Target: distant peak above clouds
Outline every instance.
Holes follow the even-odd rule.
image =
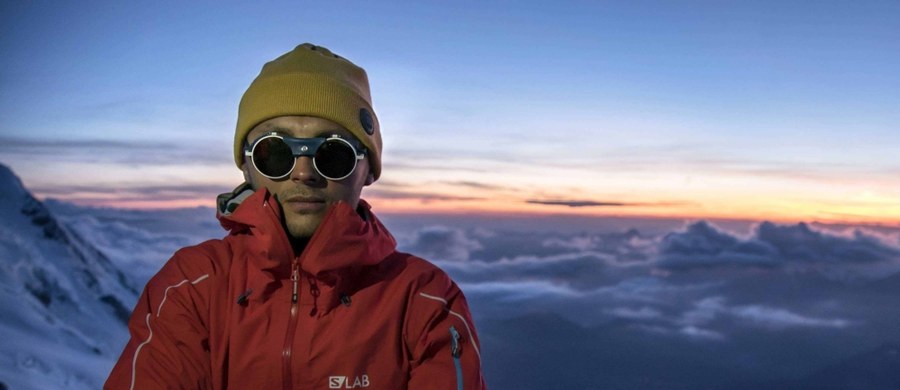
[[[0,200],[6,201],[20,198],[27,195],[28,193],[18,176],[8,167],[4,164],[0,163]]]

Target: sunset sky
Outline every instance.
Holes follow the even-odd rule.
[[[215,196],[238,185],[242,177],[230,158],[238,99],[264,63],[306,41],[322,45],[367,69],[385,142],[383,178],[363,192],[378,211],[401,213],[435,212],[576,214],[900,224],[900,3],[894,1],[830,2],[765,1],[633,2],[454,2],[452,7],[426,1],[389,5],[372,2],[190,2],[18,2],[0,4],[0,163],[10,166],[36,195],[90,205],[149,208],[213,205]]]

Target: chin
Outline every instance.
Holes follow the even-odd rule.
[[[306,239],[310,238],[318,227],[321,222],[321,216],[295,216],[290,217],[286,224],[289,235],[293,238]]]

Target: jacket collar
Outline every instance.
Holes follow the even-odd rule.
[[[303,273],[323,283],[337,294],[349,294],[353,288],[352,283],[362,268],[378,264],[395,250],[397,242],[371,211],[368,203],[361,199],[356,211],[345,202],[337,202],[327,212],[319,226],[300,255],[295,256],[282,223],[282,210],[274,195],[264,188],[254,192],[249,186],[241,185],[233,193],[220,195],[219,200],[218,217],[223,227],[230,231],[230,235],[247,235],[242,241],[253,268],[262,271],[268,290],[269,284],[290,276],[292,263],[296,261]]]

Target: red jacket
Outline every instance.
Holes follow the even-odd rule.
[[[231,231],[227,237],[179,250],[146,285],[129,322],[131,338],[105,384],[107,389],[379,389],[484,389],[479,343],[465,298],[454,282],[437,267],[420,258],[395,251],[396,241],[361,200],[359,209],[365,218],[343,202],[332,207],[300,256],[296,258],[281,222],[279,203],[266,190],[260,190],[244,200],[232,215],[219,219]]]

